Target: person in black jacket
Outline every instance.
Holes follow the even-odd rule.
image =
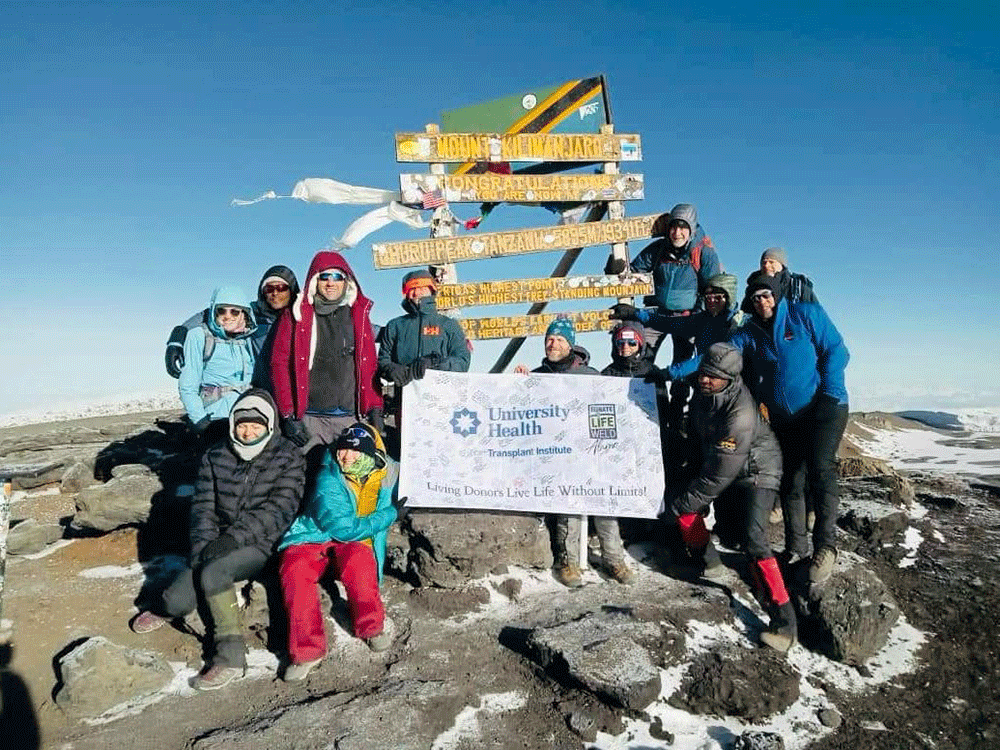
[[[703,520],[710,504],[729,493],[728,500],[742,510],[747,538],[746,549],[753,562],[751,570],[771,620],[770,628],[761,634],[762,643],[786,653],[795,642],[797,633],[795,613],[773,552],[767,540],[768,517],[781,483],[782,455],[778,441],[741,377],[743,363],[741,351],[726,343],[715,343],[704,354],[698,373],[698,390],[692,402],[692,427],[701,447],[701,464],[695,476],[674,494],[670,506],[689,551],[704,564],[704,577],[710,580],[719,579],[724,569]]]
[[[229,438],[210,446],[202,457],[195,493],[190,506],[190,546],[189,565],[163,593],[162,615],[142,610],[130,624],[135,633],[149,632],[162,626],[170,618],[181,618],[196,609],[198,590],[205,597],[214,627],[214,654],[210,665],[190,683],[199,690],[219,689],[245,672],[245,652],[234,583],[252,578],[261,572],[299,508],[305,480],[305,459],[298,447],[281,435],[277,427],[277,410],[269,393],[253,388],[238,398],[229,415]]]

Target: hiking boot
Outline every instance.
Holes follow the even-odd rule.
[[[134,633],[141,634],[149,633],[158,629],[169,622],[168,619],[155,614],[149,611],[143,611],[134,617],[130,624],[130,628]]]
[[[561,562],[555,567],[554,574],[557,581],[570,588],[578,588],[583,586],[582,575],[581,569],[575,564],[568,562]]]
[[[624,561],[610,562],[605,562],[605,571],[609,576],[620,584],[629,585],[634,584],[636,577],[634,572]]]
[[[725,576],[726,568],[722,563],[718,552],[714,544],[710,540],[702,552],[703,566],[701,576],[704,579],[710,581],[719,581]]]
[[[220,665],[213,665],[202,673],[194,677],[189,681],[189,685],[193,688],[202,691],[219,689],[227,685],[235,679],[241,677],[245,674],[245,668],[239,668]]]
[[[761,632],[760,639],[763,644],[782,653],[787,653],[797,641],[797,623],[793,604],[789,601],[772,610],[771,624],[767,630]]]
[[[382,652],[388,649],[392,643],[392,637],[385,629],[381,633],[366,639],[366,643],[373,652]]]
[[[824,547],[814,554],[809,570],[809,579],[811,583],[817,584],[826,582],[831,576],[837,557],[837,551],[831,547]]]
[[[304,680],[311,670],[322,661],[322,657],[316,659],[296,664],[296,663],[289,664],[286,668],[284,674],[283,679],[287,682]]]

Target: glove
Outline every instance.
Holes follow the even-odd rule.
[[[211,423],[213,419],[208,415],[206,415],[196,422],[193,422],[191,426],[192,431],[197,435],[203,435]]]
[[[637,309],[633,306],[625,303],[618,303],[611,308],[610,318],[625,321],[638,321]]]
[[[376,429],[383,438],[385,437],[386,433],[383,410],[377,407],[370,410],[367,416],[369,424]]]
[[[309,442],[310,434],[308,430],[302,421],[293,417],[283,418],[281,427],[283,435],[293,443],[299,447],[303,447]]]
[[[433,369],[439,359],[437,355],[431,355],[419,358],[413,362],[409,366],[412,379],[418,380],[423,378],[427,369]]]
[[[172,331],[167,343],[165,358],[166,369],[169,375],[174,378],[178,378],[185,362],[183,347],[188,330],[185,326],[176,326]]]
[[[644,376],[644,381],[648,383],[652,383],[663,386],[667,381],[671,379],[668,371],[660,368],[652,367],[650,371]]]
[[[622,258],[616,258],[612,253],[609,257],[604,270],[605,274],[618,275],[624,272],[627,267],[627,260]]]
[[[203,548],[199,556],[200,563],[204,565],[216,559],[220,558],[237,550],[239,546],[234,538],[226,534],[222,534]]]
[[[397,519],[402,520],[409,516],[409,510],[405,506],[408,500],[408,496],[401,497],[395,497],[392,499],[392,503],[397,512]]]
[[[410,367],[393,362],[382,366],[379,370],[379,376],[385,380],[392,382],[398,387],[402,388],[412,380]]]

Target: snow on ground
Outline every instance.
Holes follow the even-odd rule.
[[[152,411],[177,410],[183,409],[176,390],[160,392],[137,394],[102,400],[62,404],[46,410],[30,410],[0,415],[0,428],[105,416],[111,416]]]
[[[517,709],[525,705],[527,697],[516,691],[511,691],[506,693],[488,694],[480,696],[481,702],[479,707],[466,706],[456,717],[453,726],[437,737],[431,746],[431,750],[451,750],[455,748],[466,747],[470,741],[482,740],[478,716],[482,714],[494,714]]]
[[[977,475],[1000,473],[1000,437],[996,431],[977,431],[965,436],[948,435],[925,429],[874,429],[858,422],[853,440],[863,452],[888,461],[895,469],[931,471]],[[981,416],[982,424],[989,423],[985,416]]]

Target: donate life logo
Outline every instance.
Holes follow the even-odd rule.
[[[476,412],[464,408],[454,412],[450,422],[454,433],[466,437],[476,433],[481,423]]]

